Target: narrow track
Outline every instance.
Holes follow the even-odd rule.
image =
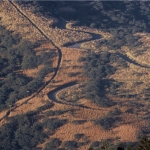
[[[62,57],[62,53],[60,48],[57,46],[55,44],[44,32],[41,28],[36,25],[36,23],[33,23],[35,22],[31,20],[24,12],[19,9],[20,8],[16,6],[18,5],[16,5],[11,1],[9,1],[11,5],[13,5],[19,13],[27,19],[40,33],[50,42],[51,42],[51,43],[58,51],[59,56],[56,69],[54,74],[50,80],[45,84],[43,88],[39,89],[41,90],[37,92],[39,92],[47,85],[51,82],[52,78],[53,80],[55,76],[56,76],[59,69]]]
[[[53,75],[49,81],[48,81],[38,90],[29,98],[24,102],[21,104],[17,106],[12,107],[11,110],[11,111],[14,110],[20,106],[26,103],[31,99],[34,97],[44,89],[56,76],[60,67],[61,62],[62,58],[62,53],[60,48],[56,45],[55,44],[46,34],[39,26],[24,13],[14,2],[10,1],[8,1],[15,9],[31,23],[43,36],[46,39],[57,49],[58,53],[59,57],[58,55],[58,60],[56,69]],[[48,97],[53,101],[57,103],[68,105],[77,106],[90,109],[94,109],[89,107],[88,107],[78,104],[68,103],[61,101],[57,100],[55,96],[56,94],[57,93],[61,91],[61,90],[66,88],[67,86],[67,88],[77,84],[78,83],[74,83],[72,84],[68,84],[61,87],[57,87],[59,88],[55,90],[48,93]],[[101,37],[100,35],[88,32],[80,31],[81,32],[87,33],[91,35],[93,37],[89,40],[86,40],[83,42],[88,41],[94,40],[96,39],[100,39]],[[0,118],[0,121],[9,116],[10,112],[10,110],[8,110],[3,118]],[[146,67],[139,64],[134,61],[130,62],[132,61],[128,59],[129,62],[132,63],[136,64],[134,65],[139,65],[141,67]],[[119,54],[117,54],[121,57],[125,59],[127,59],[124,55]],[[77,43],[82,44],[80,43],[84,41],[82,41],[81,41]],[[73,43],[72,45],[74,45]]]
[[[11,5],[13,5],[19,13],[25,17],[41,34],[49,41],[51,42],[54,47],[58,50],[59,56],[57,64],[57,68],[56,68],[55,72],[50,80],[45,83],[34,95],[24,102],[26,103],[28,101],[34,97],[46,87],[44,86],[46,86],[54,79],[58,72],[62,58],[62,54],[61,49],[57,46],[55,44],[46,34],[40,27],[38,27],[34,21],[33,21],[21,10],[20,9],[16,4],[11,1],[9,1]],[[48,93],[48,97],[53,101],[57,103],[69,105],[75,106],[75,104],[70,104],[60,101],[56,100],[55,96],[53,95],[57,94],[55,93],[60,91],[65,88],[66,88],[66,85],[65,85],[61,87],[56,90],[52,91]],[[101,37],[101,35],[96,34],[88,32],[83,31],[79,31],[81,32],[90,34],[92,37],[91,39],[83,40],[84,41],[80,41],[77,43],[81,43],[93,40],[100,39]],[[76,106],[83,107],[85,106],[77,104],[76,105]],[[68,83],[67,86],[68,87],[73,86]],[[72,46],[74,44],[73,42]],[[21,105],[23,104],[24,104],[23,102]],[[17,107],[21,106],[20,105],[18,106]],[[70,30],[72,29],[67,29]],[[85,107],[87,108],[86,105]],[[75,86],[75,83],[74,84]],[[50,96],[51,95],[53,96]]]
[[[48,81],[29,98],[26,101],[19,105],[15,106],[12,107],[10,111],[10,108],[2,118],[0,118],[0,122],[1,121],[5,118],[9,116],[10,112],[11,111],[15,110],[17,108],[26,103],[33,98],[45,88],[56,76],[58,72],[61,62],[62,58],[62,53],[60,48],[56,45],[55,44],[46,34],[39,26],[24,13],[13,1],[8,1],[16,10],[30,22],[43,36],[46,39],[57,49],[59,57],[58,55],[58,59],[57,66],[53,75],[49,81]],[[57,103],[66,104],[67,106],[68,104],[64,103],[60,102],[61,101],[57,101],[53,100]],[[87,41],[94,40],[95,37],[93,37],[93,38],[89,40],[84,40]],[[85,106],[78,105],[76,106],[83,107]],[[74,104],[69,104],[70,105],[73,105],[74,107]],[[53,95],[54,95],[54,93],[50,93]],[[89,34],[93,35],[90,33],[89,33]],[[82,32],[81,30],[80,32]],[[83,42],[82,40],[81,42]]]
[[[19,9],[20,8],[16,6],[12,1],[8,1],[16,10],[30,22],[43,36],[50,42],[51,42],[52,45],[57,49],[59,57],[58,55],[58,59],[57,66],[53,75],[49,81],[48,81],[38,90],[28,99],[23,103],[21,105],[12,107],[11,110],[11,111],[14,110],[20,106],[27,102],[34,97],[46,87],[44,86],[46,86],[54,79],[58,72],[60,65],[62,57],[62,53],[60,48],[54,44],[54,42],[43,32],[41,28],[40,28],[29,18],[28,17],[24,12]],[[10,112],[10,110],[8,110],[5,115],[1,118],[0,117],[0,121],[9,116]]]

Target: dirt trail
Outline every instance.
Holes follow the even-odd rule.
[[[17,10],[20,14],[21,14],[37,29],[47,40],[51,42],[54,47],[56,47],[57,51],[58,49],[59,57],[57,67],[54,74],[51,79],[44,84],[36,93],[36,94],[40,92],[54,79],[58,72],[62,58],[62,54],[61,49],[57,46],[55,44],[46,34],[40,27],[25,14],[16,4],[11,1],[9,1]],[[48,93],[48,97],[51,99],[52,97],[52,100],[58,103],[62,103],[68,105],[67,103],[61,102],[57,100],[56,99],[55,97],[56,93],[57,93],[64,89],[65,87],[66,89],[66,84],[65,86],[61,86],[63,87],[57,89],[57,90],[52,91]],[[89,40],[86,40],[78,42],[79,44],[83,44],[81,43],[89,41],[93,40],[96,40],[101,38],[101,35],[93,33],[83,31],[79,31],[81,32],[90,34],[93,37]],[[70,47],[74,47],[74,45],[76,44],[72,43]],[[30,99],[29,98],[26,102],[35,96],[36,95],[32,96]],[[74,86],[73,85],[69,85],[68,83],[67,88],[70,86]],[[76,104],[69,104],[74,106]],[[69,30],[70,30],[72,29],[67,29]],[[81,105],[76,105],[79,106]],[[80,106],[83,107],[85,106]],[[68,28],[64,28],[66,29]],[[72,31],[74,31],[73,29]]]
[[[53,75],[50,80],[45,83],[38,91],[34,93],[31,97],[21,104],[22,105],[27,102],[31,99],[37,95],[35,94],[37,94],[42,91],[45,87],[46,86],[54,79],[58,72],[60,65],[62,57],[62,53],[60,48],[56,46],[50,38],[43,32],[41,28],[39,28],[31,19],[30,21],[30,17],[29,19],[24,12],[19,9],[20,8],[16,6],[18,5],[16,5],[11,1],[8,2],[15,7],[17,11],[27,19],[40,33],[50,42],[51,42],[51,43],[58,51],[58,55],[59,55],[56,69]],[[9,116],[10,112],[10,108],[2,118],[0,118],[0,121]],[[11,108],[11,112],[12,111],[19,107],[20,105],[19,106],[15,106]]]
[[[59,56],[56,69],[53,75],[50,80],[45,83],[42,87],[29,98],[24,102],[21,104],[17,106],[12,107],[11,110],[12,111],[19,107],[20,106],[27,102],[34,97],[44,89],[56,76],[58,72],[61,62],[62,58],[62,54],[61,49],[57,46],[55,44],[47,35],[39,26],[24,13],[16,4],[11,1],[9,1],[10,4],[14,6],[16,10],[28,20],[42,35],[50,42],[51,42],[54,47],[58,50],[58,54]],[[57,103],[69,105],[75,106],[75,105],[76,104],[71,103],[69,103],[69,104],[62,101],[57,100],[55,95],[59,92],[65,88],[67,88],[77,84],[77,83],[68,84],[70,83],[66,84],[68,85],[64,85],[48,93],[48,97],[52,100]],[[80,46],[83,42],[94,40],[100,39],[102,37],[99,35],[94,33],[86,32],[87,33],[91,35],[92,37],[92,39],[78,42],[78,44],[76,45],[72,43],[70,46],[71,47],[75,47],[75,48]],[[0,121],[9,116],[10,112],[10,110],[9,109],[6,113],[6,115],[1,118]],[[138,63],[134,62],[130,60],[129,59],[127,56],[126,58],[123,59],[128,59],[129,62],[133,63],[137,65],[141,65],[139,66],[144,67],[146,66],[143,66]],[[77,104],[76,105],[77,106],[82,107],[87,107],[82,105]],[[119,56],[123,58],[124,56],[125,55],[118,54]],[[85,33],[84,30],[83,32]],[[70,28],[69,30],[71,30]],[[90,109],[92,109],[91,107]]]
[[[24,104],[30,100],[43,90],[55,77],[57,75],[61,62],[62,58],[62,54],[61,49],[57,46],[55,44],[47,35],[39,26],[24,13],[13,1],[8,1],[16,10],[30,22],[44,37],[57,49],[59,57],[58,55],[58,59],[57,66],[53,75],[49,81],[48,81],[38,90],[29,98],[24,102],[21,104],[17,106],[11,107],[11,111],[15,110],[15,109]],[[0,121],[9,116],[10,112],[10,108],[2,118],[0,118]],[[91,40],[94,40],[95,37],[97,39],[101,37],[100,35],[98,36],[95,34],[90,33],[88,34],[92,35],[93,38]],[[48,94],[50,97],[50,94],[51,93],[51,95],[55,95],[56,91],[55,90],[55,94],[54,91]],[[66,87],[64,87],[60,89],[56,92],[58,92],[63,89]],[[63,103],[59,101],[57,101],[55,100],[57,99],[53,100],[58,103]],[[82,42],[86,42],[90,40],[84,40],[86,41],[79,41]],[[74,44],[73,42],[72,45]],[[71,84],[70,86],[72,86]],[[73,103],[72,105],[74,105]],[[81,107],[83,107],[82,105]]]

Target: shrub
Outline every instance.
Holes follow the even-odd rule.
[[[55,149],[61,145],[61,140],[58,138],[53,138],[49,141],[51,142],[46,143],[44,147],[44,150],[54,150]]]
[[[134,113],[134,109],[132,108],[130,108],[126,110],[126,113],[130,113],[133,114]]]
[[[67,112],[68,111],[62,110],[54,110],[56,111],[51,110],[49,111],[48,111],[45,113],[47,117],[48,116],[56,116],[61,115]]]
[[[68,75],[68,77],[73,77],[74,75],[74,73],[73,72],[69,72]]]
[[[80,140],[84,135],[85,134],[75,134],[74,137],[76,140]]]
[[[46,119],[43,123],[45,127],[52,131],[53,131],[67,123],[67,120],[63,119],[65,120],[60,120],[56,118],[52,118],[50,119]]]
[[[43,110],[45,110],[53,107],[55,105],[53,103],[49,102],[48,102],[43,106],[40,107],[36,110],[39,112]]]
[[[67,141],[63,143],[63,145],[66,149],[71,150],[78,148],[77,142],[73,141]]]
[[[109,116],[111,116],[120,115],[121,113],[121,111],[117,108],[115,108],[109,112]]]
[[[73,120],[72,123],[75,124],[82,124],[86,122],[86,120]]]
[[[99,141],[96,141],[92,142],[92,143],[90,147],[92,148],[99,147],[100,143]]]
[[[87,59],[83,57],[79,57],[81,58],[78,58],[78,62],[82,62],[86,60]]]
[[[116,121],[118,121],[116,120],[117,118],[113,118],[113,117],[104,117],[104,118],[101,118],[95,121],[95,123],[96,125],[101,125],[103,127],[103,129],[107,130],[107,129],[110,129],[115,124]],[[119,118],[118,119],[119,119]]]

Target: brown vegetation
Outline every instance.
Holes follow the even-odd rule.
[[[29,97],[22,99],[16,103],[17,108],[11,111],[10,115],[7,117],[11,117],[16,115],[23,114],[32,110],[35,110],[49,101],[53,102],[55,106],[50,110],[63,110],[74,109],[74,113],[72,114],[68,112],[57,117],[63,119],[68,119],[70,122],[61,127],[57,130],[53,137],[59,137],[63,141],[74,140],[74,135],[78,133],[86,134],[83,141],[90,141],[87,145],[80,147],[80,150],[84,150],[88,148],[91,142],[100,140],[105,139],[115,139],[117,143],[117,137],[123,142],[132,141],[132,142],[136,141],[136,134],[141,127],[147,126],[147,122],[140,120],[137,121],[136,114],[132,114],[126,113],[126,106],[118,106],[122,113],[120,116],[122,120],[114,127],[107,131],[100,126],[93,123],[93,119],[94,120],[107,116],[109,112],[116,107],[102,108],[97,106],[84,98],[80,99],[79,103],[87,107],[83,108],[77,106],[73,106],[62,104],[57,103],[52,101],[48,98],[47,94],[54,89],[60,86],[73,81],[80,83],[87,80],[83,75],[83,63],[78,61],[79,58],[85,56],[86,52],[82,49],[72,48],[60,47],[62,52],[62,58],[58,73],[52,82],[51,82],[39,93],[35,97],[30,99],[27,103],[24,103]],[[32,21],[40,27],[40,28],[56,45],[61,46],[69,42],[75,42],[89,39],[92,37],[88,34],[79,31],[89,32],[93,33],[100,34],[107,39],[111,37],[108,33],[84,27],[73,27],[68,24],[67,27],[69,29],[48,28],[51,21],[46,18],[42,16],[39,17],[32,13],[31,9],[24,8],[16,4]],[[0,2],[1,7],[0,10],[1,12],[0,17],[2,17],[1,21],[3,25],[7,26],[7,28],[24,37],[22,38],[28,39],[31,41],[36,41],[45,40],[38,30],[25,18],[8,2]],[[143,88],[149,87],[149,68],[142,68],[134,64],[128,63],[129,67],[127,68],[119,68],[113,76],[112,74],[109,78],[118,81],[126,82],[120,87],[119,91],[127,89],[137,94],[141,93]],[[127,56],[136,61],[147,65],[149,61],[148,59],[147,50],[143,55],[139,56],[135,59],[131,53],[126,52]],[[56,48],[50,43],[46,42],[36,49],[37,55],[44,49],[49,52],[49,49],[56,51]],[[57,94],[57,98],[61,100],[62,92],[71,93],[71,96],[75,96],[78,85],[77,85],[72,88],[68,88],[61,92]],[[117,102],[119,101],[125,104],[127,103],[125,98],[119,98],[111,95],[107,95],[112,101]],[[24,70],[23,73],[29,76],[34,76],[37,72],[37,71],[41,66],[36,69]],[[85,44],[93,45],[94,49],[96,46],[96,41],[90,41]],[[85,120],[85,123],[81,124],[72,123],[77,120]],[[49,81],[53,74],[51,73],[46,76],[45,81]],[[58,57],[53,61],[53,67],[57,67]],[[144,83],[136,87],[133,83],[141,81]],[[1,118],[6,114],[6,110],[0,113]],[[39,145],[41,148],[50,139],[47,139],[43,144]],[[1,124],[6,123],[2,119]],[[138,74],[142,72],[143,73],[140,77]],[[68,100],[72,97],[66,97]],[[83,55],[83,51],[85,52]],[[132,99],[128,101],[132,101]]]

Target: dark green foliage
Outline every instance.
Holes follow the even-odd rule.
[[[26,69],[33,68],[37,67],[37,57],[34,55],[29,55],[31,56],[27,56],[25,57],[24,55],[23,60],[21,64],[22,69]]]
[[[87,58],[81,57],[77,60],[80,62],[84,62],[86,59]]]
[[[76,140],[80,140],[83,136],[84,138],[84,134],[75,134],[74,137]]]
[[[150,150],[150,140],[145,136],[143,137],[142,137],[140,141],[135,144],[135,143],[133,144],[127,143],[126,147],[125,145],[121,143],[116,145],[113,145],[113,143],[110,147],[110,143],[103,141],[101,143],[99,148],[96,148],[92,147],[88,149],[91,150],[108,150],[106,149],[111,150]]]
[[[73,120],[72,123],[75,124],[83,124],[87,121],[85,120]]]
[[[144,2],[136,1],[104,1],[94,1],[93,3],[86,1],[81,1],[77,3],[72,1],[60,2],[44,2],[38,1],[34,3],[33,2],[29,2],[35,6],[36,6],[36,12],[44,13],[43,14],[47,16],[45,17],[50,17],[52,16],[58,18],[56,17],[61,17],[65,19],[65,20],[77,22],[76,23],[75,25],[84,25],[88,26],[92,28],[99,28],[105,30],[121,28],[119,32],[115,34],[119,35],[118,41],[119,42],[114,45],[118,46],[122,45],[123,41],[121,39],[125,37],[126,36],[121,29],[127,30],[131,33],[146,31],[149,31],[150,23],[149,24],[150,16],[149,2],[145,1]],[[132,43],[133,41],[132,37],[131,36],[130,39]],[[71,9],[63,9],[61,8],[73,8]],[[59,24],[55,26],[59,26]]]
[[[43,83],[43,79],[47,73],[55,71],[54,70],[54,69],[49,67],[51,67],[52,59],[56,54],[55,52],[44,53],[39,56],[37,56],[35,50],[33,49],[37,47],[37,43],[32,43],[28,41],[22,39],[20,36],[16,34],[12,34],[12,32],[5,29],[6,28],[0,25],[0,78],[2,78],[0,81],[1,90],[0,91],[0,111],[8,107],[8,105],[12,105],[20,99],[30,95],[41,87]],[[45,66],[38,72],[36,77],[35,78],[27,77],[28,76],[22,74],[21,69],[25,69],[36,68],[39,64],[44,64]]]
[[[34,116],[30,117],[26,115],[21,115],[23,116],[17,116],[11,119],[11,121],[0,128],[0,140],[1,138],[0,145],[0,149],[8,150],[13,149],[11,150],[20,149],[34,149],[38,143],[43,142],[46,137],[47,137],[45,133],[43,131],[43,126],[41,123],[35,122],[35,119],[31,118],[36,116]]]
[[[58,110],[52,111],[54,110],[50,110],[46,112],[45,115],[48,116],[58,116],[63,114],[67,112],[66,110]]]
[[[95,121],[95,124],[100,125],[106,130],[107,130],[114,126],[116,122],[120,121],[121,119],[118,117],[102,117],[104,118],[100,118],[100,119]]]
[[[150,148],[150,140],[148,140],[148,138],[144,136],[143,138],[142,136],[142,138],[137,145],[135,149],[136,150],[142,150],[140,149],[145,150],[149,150]]]
[[[42,51],[40,55],[38,57],[38,64],[44,64],[44,65],[48,63],[49,65],[51,61],[51,57],[52,58],[57,55],[56,54],[55,52],[46,52]]]
[[[49,119],[45,117],[41,122],[41,116],[40,118],[41,111],[48,109],[53,106],[52,103],[48,103],[44,105],[40,110],[38,109],[35,111],[30,111],[27,113],[26,114],[7,118],[7,123],[0,127],[0,149],[5,150],[11,150],[9,149],[16,150],[23,150],[21,149],[28,150],[38,150],[37,145],[43,143],[49,137],[51,133],[54,133],[54,131],[66,123],[67,123],[67,120],[62,120],[55,118],[53,118]],[[53,138],[46,144],[45,149],[45,150],[48,149],[57,149],[61,144],[61,140],[57,138]],[[46,133],[45,128],[49,129],[48,133],[47,131]]]
[[[134,114],[132,113],[134,113],[134,109],[132,108],[130,108],[125,111],[128,113]]]
[[[112,81],[110,80],[106,80],[102,79],[112,74],[116,71],[116,68],[115,68],[111,66],[112,60],[113,62],[115,57],[117,61],[118,58],[117,55],[113,55],[110,53],[106,52],[106,53],[97,54],[91,53],[88,56],[87,54],[86,60],[84,65],[85,73],[85,74],[89,79],[85,86],[83,90],[83,92],[87,98],[91,100],[93,102],[103,107],[108,107],[113,105],[115,104],[111,101],[105,96],[108,91],[105,90],[109,88]],[[113,56],[114,58],[112,58]]]
[[[67,120],[60,120],[56,118],[52,118],[50,119],[46,119],[44,122],[44,126],[50,130],[51,131],[53,131],[57,129],[63,125],[67,123]]]
[[[133,146],[129,145],[128,144],[125,150],[134,150]]]
[[[47,102],[46,105],[44,105],[38,108],[37,110],[38,112],[48,109],[52,108],[54,105],[53,103],[49,102]]]
[[[90,147],[92,148],[99,147],[100,143],[99,141],[96,141],[92,142],[92,143]]]
[[[73,150],[77,148],[78,148],[77,142],[73,141],[67,141],[63,143],[63,147],[64,147],[69,150]]]
[[[58,138],[53,138],[49,141],[51,142],[46,143],[44,147],[44,150],[52,150],[57,149],[57,146],[58,148],[61,144],[61,140]]]
[[[122,114],[121,113],[121,111],[117,108],[115,108],[109,112],[109,116],[114,116]]]
[[[48,66],[45,65],[38,73],[37,76],[37,78],[42,79],[47,75],[45,74],[47,74],[54,71],[54,68],[52,68]]]

